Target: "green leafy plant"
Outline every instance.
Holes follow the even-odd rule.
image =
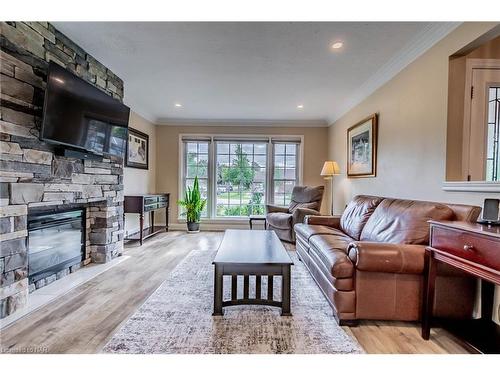
[[[251,188],[255,175],[255,168],[252,168],[252,165],[249,160],[247,154],[243,150],[241,145],[237,145],[235,153],[237,158],[232,161],[231,167],[223,166],[220,170],[220,178],[222,183],[229,183],[233,186],[241,186],[247,189]]]
[[[188,187],[183,200],[179,200],[178,204],[186,208],[186,212],[183,214],[186,215],[187,222],[199,222],[201,214],[206,204],[206,199],[202,199],[199,187],[198,178],[196,175],[192,189]]]

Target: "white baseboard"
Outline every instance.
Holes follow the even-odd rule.
[[[200,223],[200,231],[223,231],[227,229],[250,229],[248,222],[243,222],[227,223]],[[186,230],[186,223],[169,223],[169,230],[179,230],[183,231]],[[264,229],[263,225],[253,224],[254,229]],[[165,225],[165,223],[158,223],[158,225]]]

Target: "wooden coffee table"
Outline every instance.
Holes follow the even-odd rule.
[[[239,305],[269,305],[281,308],[281,315],[290,317],[291,273],[291,267],[293,263],[289,255],[280,241],[274,231],[258,230],[226,230],[224,237],[213,263],[215,267],[214,282],[214,310],[213,315],[223,315],[223,307]],[[274,301],[273,296],[273,282],[274,276],[282,276],[281,289],[282,296],[281,301]],[[231,275],[231,299],[223,301],[223,275]],[[243,298],[237,299],[237,275],[243,275]],[[249,293],[250,276],[256,276],[255,283],[255,298],[250,298]],[[262,298],[262,292],[261,288],[263,275],[267,277],[268,285],[266,299]]]

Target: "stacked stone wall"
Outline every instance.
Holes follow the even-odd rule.
[[[49,61],[57,63],[119,101],[123,99],[123,81],[102,64],[50,24],[45,22],[2,22],[0,33],[0,92],[0,315],[1,319],[25,305],[29,291],[47,284],[91,262],[106,262],[118,255],[123,248],[123,161],[117,158],[98,161],[82,160],[58,156],[53,145],[40,141],[39,137]],[[66,208],[72,205],[78,205],[87,208],[85,257],[82,263],[41,280],[37,285],[28,285],[27,221],[29,211],[47,208]]]

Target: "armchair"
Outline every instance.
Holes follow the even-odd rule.
[[[266,217],[268,228],[274,230],[280,239],[289,242],[295,242],[295,233],[293,229],[296,223],[302,223],[307,215],[320,215],[320,209],[324,190],[323,186],[312,187],[304,186],[294,186],[292,193],[291,201],[288,207],[284,207],[271,205],[266,205]]]

